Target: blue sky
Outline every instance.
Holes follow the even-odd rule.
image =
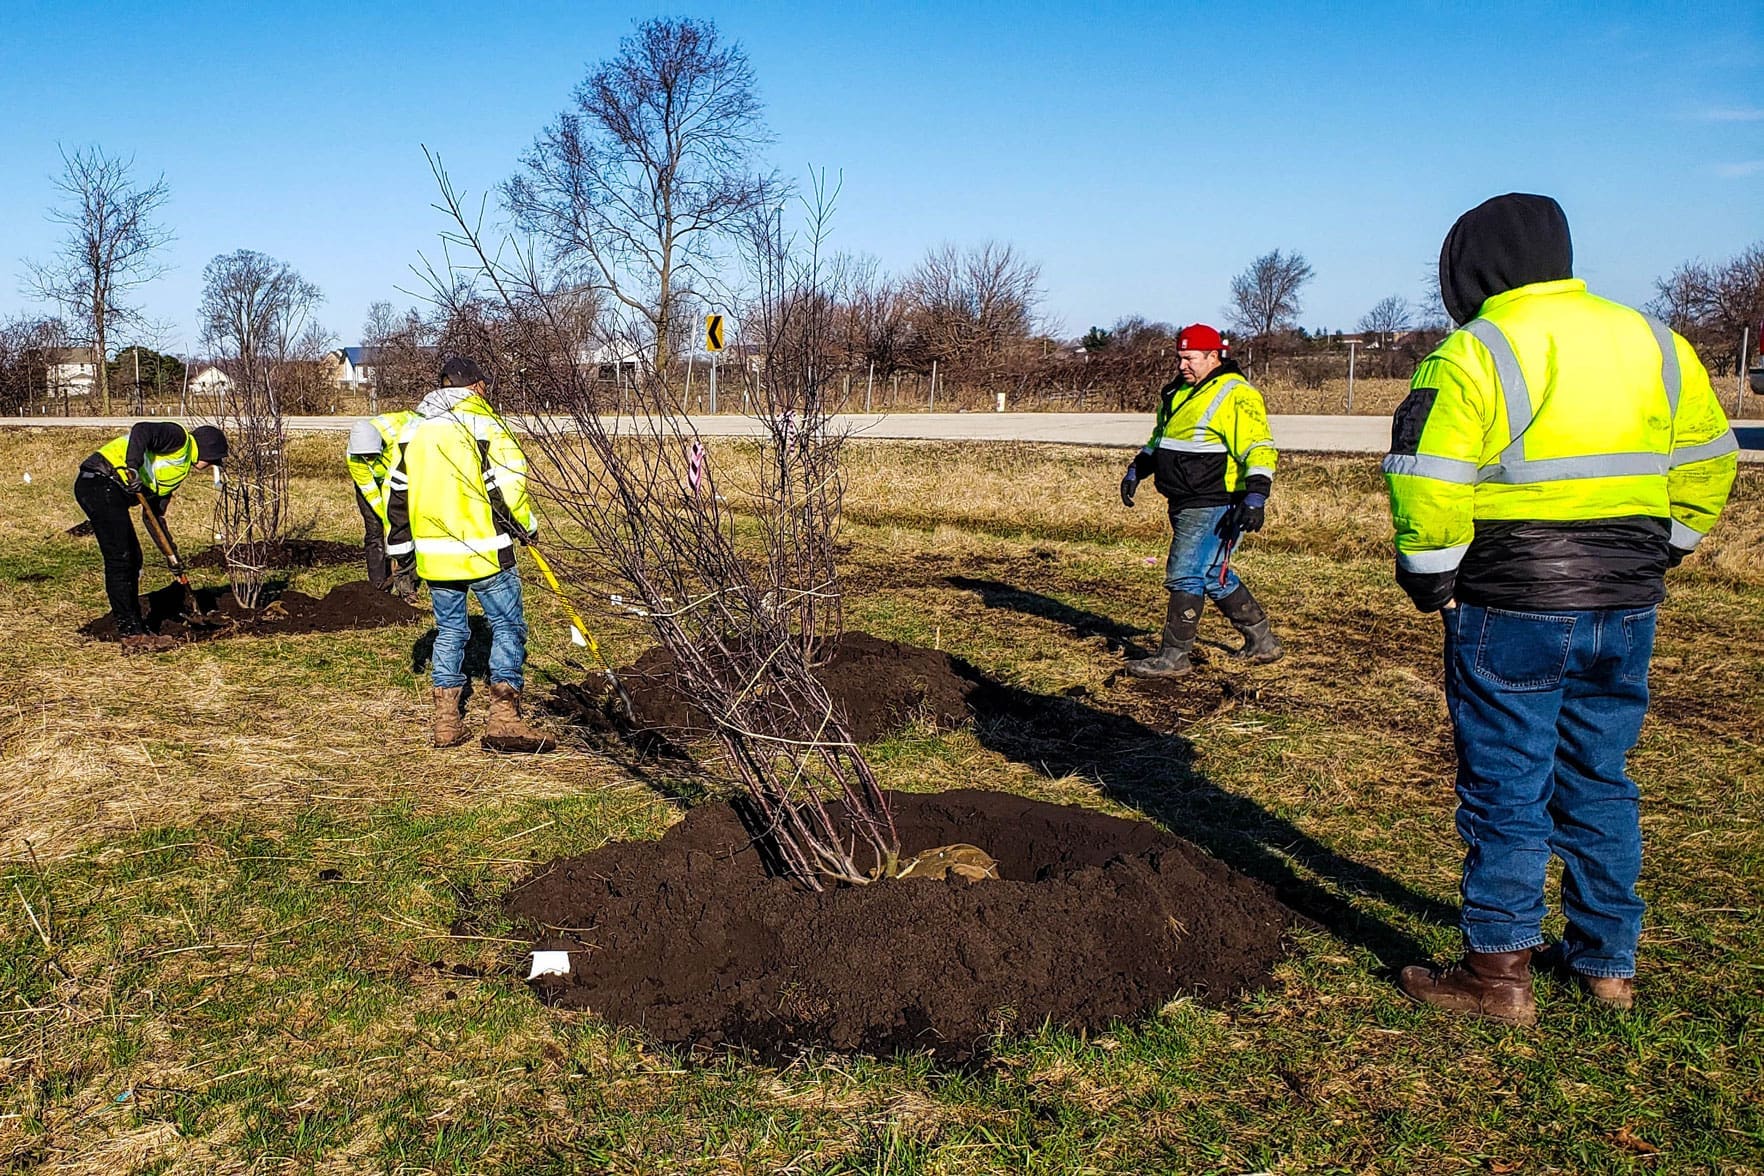
[[[1578,270],[1600,293],[1645,301],[1653,279],[1687,257],[1721,258],[1764,236],[1764,4],[1638,4],[1212,4],[670,5],[582,3],[91,3],[84,0],[0,0],[0,314],[26,309],[21,259],[48,254],[58,230],[44,219],[62,146],[97,143],[170,182],[171,272],[142,292],[148,313],[173,325],[167,343],[191,348],[202,265],[217,253],[253,247],[291,262],[328,295],[320,317],[344,342],[355,342],[369,302],[420,287],[408,268],[442,228],[420,144],[439,150],[457,181],[479,191],[499,181],[593,63],[611,54],[634,20],[659,15],[708,16],[750,53],[776,138],[770,161],[798,177],[811,165],[845,174],[833,243],[902,272],[937,243],[1006,240],[1043,266],[1046,314],[1068,335],[1133,312],[1176,322],[1218,318],[1232,274],[1268,248],[1300,249],[1316,268],[1303,317],[1307,325],[1350,328],[1383,295],[1420,296],[1422,277],[1455,215],[1490,195],[1518,189],[1556,195],[1575,229]]]

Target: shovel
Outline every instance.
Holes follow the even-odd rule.
[[[571,639],[573,644],[587,647],[601,664],[608,682],[623,709],[626,718],[634,724],[636,720],[632,700],[602,653],[597,642],[565,594],[552,568],[535,544],[528,542],[526,547],[546,583],[563,605],[572,622]]]
[[[153,509],[145,491],[137,491],[136,496],[142,508],[144,522],[152,538],[166,560],[169,569],[184,590],[186,615],[198,621],[208,616],[201,608],[191,587],[189,578],[169,532]]]

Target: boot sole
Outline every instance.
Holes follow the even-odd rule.
[[[540,754],[556,751],[556,743],[551,740],[536,740],[517,737],[500,737],[487,735],[480,738],[480,745],[483,750],[498,754]]]

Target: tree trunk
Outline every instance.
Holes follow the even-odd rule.
[[[95,374],[101,401],[101,415],[108,416],[111,410],[110,391],[106,358],[107,354],[106,307],[102,293],[95,288],[93,299],[93,327]]]

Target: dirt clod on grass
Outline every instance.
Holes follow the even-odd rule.
[[[226,588],[194,588],[199,615],[189,616],[183,588],[174,582],[141,598],[142,614],[150,631],[186,641],[203,641],[232,636],[322,633],[384,627],[423,619],[429,615],[363,580],[339,585],[320,598],[296,591],[284,591],[256,612],[241,607]],[[80,634],[106,641],[119,640],[114,619],[107,614],[80,627]]]
[[[1082,1030],[1146,1015],[1180,992],[1214,1004],[1264,983],[1298,917],[1261,885],[1154,825],[995,792],[960,790],[937,795],[890,793],[905,853],[969,841],[997,859],[999,880],[899,880],[818,893],[768,875],[735,808],[725,802],[698,807],[657,841],[617,843],[542,867],[510,891],[504,909],[541,927],[534,949],[570,951],[570,975],[539,977],[532,985],[542,1000],[643,1029],[666,1043],[694,1046],[736,1045],[780,1057],[806,1046],[865,1052],[926,1051],[956,1061],[981,1053],[996,1032],[1035,1031],[1045,1022]]]
[[[860,742],[872,742],[916,718],[943,729],[959,727],[971,718],[969,699],[976,683],[958,670],[959,662],[944,652],[879,638],[863,632],[847,632],[818,675],[835,706],[843,712],[852,736]],[[630,698],[637,729],[686,737],[709,734],[712,724],[707,714],[687,698],[679,682],[671,654],[658,645],[616,673]],[[580,685],[565,685],[552,695],[547,709],[571,724],[604,733],[609,731],[610,698],[603,680]]]

